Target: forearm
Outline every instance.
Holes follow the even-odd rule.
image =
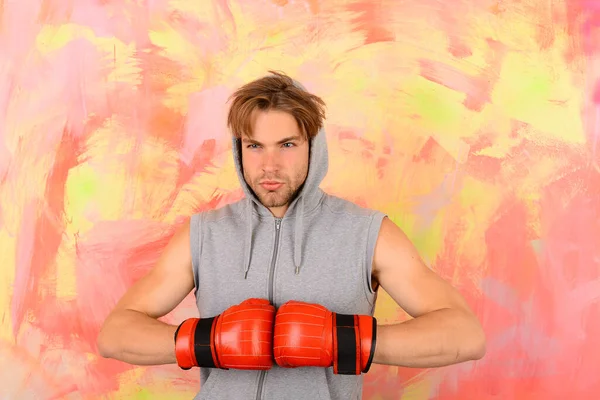
[[[379,325],[377,331],[375,352],[373,362],[379,364],[421,368],[438,367],[481,358],[485,352],[485,337],[479,323],[475,317],[461,310],[451,309],[441,309],[401,323],[389,325]]]
[[[135,365],[155,365],[176,363],[174,343],[174,336],[177,326],[170,325],[133,310],[121,310],[111,315],[104,325],[98,337],[98,345],[100,353],[103,357],[115,359]]]

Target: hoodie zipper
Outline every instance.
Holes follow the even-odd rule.
[[[268,295],[270,303],[273,303],[273,289],[274,271],[278,253],[279,241],[281,222],[281,218],[275,218],[275,223],[276,233],[274,247],[273,255],[270,268],[269,277],[269,288]],[[262,396],[263,387],[264,381],[267,371],[261,371],[259,382],[258,386],[256,399],[260,400]]]
[[[274,288],[273,290],[274,271],[278,253],[278,249],[280,232],[281,222],[281,218],[276,218],[275,220],[276,234],[274,248],[274,252],[270,268],[269,281],[269,301],[273,304],[273,294]]]

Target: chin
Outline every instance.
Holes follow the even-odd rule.
[[[266,207],[268,208],[281,207],[288,204],[288,201],[281,196],[281,194],[276,192],[267,192],[260,196],[259,197],[260,202]]]
[[[260,199],[262,204],[266,207],[269,208],[281,207],[287,204],[287,202],[281,201],[275,201],[272,199],[263,198],[261,199]]]

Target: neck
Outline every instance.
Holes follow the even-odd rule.
[[[269,210],[273,215],[274,217],[279,218],[283,218],[288,208],[288,205],[283,205],[285,206],[277,207],[270,207]]]

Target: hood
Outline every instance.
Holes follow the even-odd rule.
[[[319,187],[328,170],[328,157],[326,135],[323,126],[310,143],[309,164],[307,177],[300,192],[290,205],[284,216],[285,220],[293,216],[295,234],[294,253],[294,261],[296,274],[300,274],[304,237],[304,214],[318,205],[323,193]],[[244,245],[244,273],[246,278],[249,272],[253,243],[253,232],[255,223],[254,210],[261,216],[273,216],[269,209],[264,206],[255,195],[243,177],[241,157],[241,140],[232,135],[232,148],[235,166],[238,178],[248,201],[245,208],[246,230]],[[294,80],[294,84],[302,89],[306,90],[302,84]]]

